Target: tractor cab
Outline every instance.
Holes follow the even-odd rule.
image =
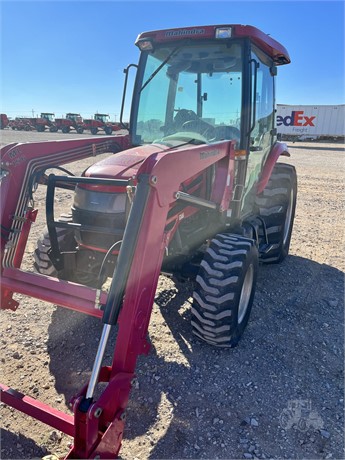
[[[193,27],[141,33],[135,41],[141,52],[136,78],[130,117],[130,134],[134,145],[148,144],[158,140],[167,143],[181,143],[189,140],[193,143],[210,143],[222,140],[235,140],[239,149],[263,151],[271,146],[274,135],[274,77],[276,73],[276,66],[290,62],[287,52],[283,46],[254,27],[238,25],[214,26]],[[127,76],[132,65],[125,70]]]
[[[55,114],[53,113],[41,113],[41,118],[45,119],[49,122],[54,122],[55,116]]]
[[[80,114],[72,113],[67,113],[66,115],[66,119],[76,122],[82,122],[82,118]]]
[[[104,124],[105,124],[109,122],[109,115],[107,114],[100,114],[98,113],[94,115],[94,120],[98,121]]]

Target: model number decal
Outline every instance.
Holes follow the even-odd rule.
[[[215,150],[211,150],[203,152],[200,153],[200,159],[205,159],[214,156],[218,155],[221,152],[217,149],[213,149]]]

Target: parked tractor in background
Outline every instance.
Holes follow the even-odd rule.
[[[84,119],[84,125],[85,129],[90,130],[91,134],[96,135],[99,130],[103,130],[107,135],[111,135],[113,131],[116,131],[122,129],[119,124],[115,123],[109,121],[109,114],[104,114],[96,113],[93,119]]]
[[[31,130],[35,130],[39,132],[44,132],[48,127],[51,132],[55,132],[54,129],[54,113],[41,113],[39,117],[17,117],[9,123],[10,127],[15,130],[24,130],[28,131]]]
[[[29,118],[21,117],[17,117],[13,120],[10,120],[9,125],[9,126],[12,130],[16,130],[20,131],[24,130],[26,131],[30,131],[35,129],[31,121],[33,119]]]
[[[60,118],[55,120],[56,131],[61,130],[63,134],[64,133],[69,133],[73,128],[78,134],[82,134],[84,131],[84,125],[83,120],[80,114],[78,113],[67,113],[65,118]]]
[[[125,71],[125,83],[120,120],[122,124],[129,70],[136,69],[136,74],[128,134],[42,143],[9,145],[2,149],[1,217],[2,221],[2,308],[15,310],[20,299],[13,299],[14,292],[27,295],[103,319],[103,327],[89,381],[71,401],[74,418],[5,386],[1,387],[1,401],[42,420],[59,430],[74,437],[74,443],[65,459],[116,458],[121,446],[126,408],[131,388],[135,383],[135,369],[138,356],[149,352],[148,329],[159,276],[163,273],[177,280],[194,280],[193,301],[191,307],[191,331],[201,340],[216,347],[233,347],[238,344],[249,320],[253,304],[259,263],[280,263],[288,255],[296,206],[297,182],[295,167],[277,160],[283,155],[289,156],[286,145],[278,142],[275,124],[275,79],[277,67],[291,62],[287,50],[270,36],[252,26],[230,25],[190,27],[141,33],[135,42],[141,52],[138,65],[130,64]],[[35,274],[20,269],[31,227],[43,206],[33,210],[34,194],[38,184],[47,186],[46,207],[47,230],[39,238],[34,257]],[[109,156],[87,168],[78,176],[71,175],[61,165],[109,151]],[[54,218],[54,204],[60,191],[71,190],[70,211],[59,218]],[[116,326],[117,335],[112,361],[105,365],[107,343]],[[97,131],[108,127],[103,114],[96,114]],[[61,169],[58,175],[48,172]],[[103,286],[109,277],[110,286]]]
[[[55,120],[55,114],[53,113],[41,113],[40,118],[37,119],[36,126],[37,131],[41,132],[45,131],[46,127],[47,129],[48,127],[50,132],[56,132],[54,120]]]

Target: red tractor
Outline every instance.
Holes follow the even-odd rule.
[[[21,130],[30,131],[35,129],[35,128],[32,123],[32,118],[16,117],[15,119],[10,121],[8,126],[12,128],[10,129],[21,131]]]
[[[4,128],[8,127],[10,121],[9,120],[6,114],[0,114],[0,129],[4,129]]]
[[[84,131],[84,125],[83,120],[80,114],[74,113],[67,113],[66,118],[56,119],[54,124],[55,126],[55,132],[59,130],[60,130],[64,133],[69,133],[73,128],[78,134],[82,134]]]
[[[40,118],[33,119],[33,123],[35,127],[38,132],[43,132],[48,127],[50,132],[56,132],[54,121],[55,114],[53,113],[41,113]]]
[[[84,125],[85,129],[91,130],[91,134],[96,135],[99,130],[104,130],[105,134],[111,135],[113,131],[121,130],[123,128],[119,124],[113,123],[109,121],[109,114],[100,114],[95,114],[93,119],[84,119]]]
[[[31,127],[32,125],[34,129],[40,133],[41,133],[47,129],[45,128],[49,128],[49,131],[54,132],[54,120],[55,114],[53,113],[42,112],[40,117],[38,118],[28,118],[28,120],[30,120]]]
[[[19,117],[12,121],[10,123],[11,128],[15,130],[25,130],[27,131],[32,130],[36,130],[39,132],[44,132],[48,127],[50,131],[54,132],[54,113],[41,113],[40,117],[34,118],[35,117],[29,118]]]
[[[283,155],[289,156],[286,145],[276,141],[274,83],[277,67],[291,62],[287,50],[271,37],[251,26],[222,25],[179,28],[139,34],[136,43],[141,52],[139,63],[126,68],[125,89],[130,69],[135,67],[136,73],[128,135],[44,143],[11,145],[3,148],[1,154],[4,167],[1,186],[2,212],[2,308],[16,309],[19,303],[12,298],[14,291],[101,318],[104,324],[89,382],[72,400],[73,417],[2,386],[2,401],[38,418],[74,437],[74,443],[66,458],[116,458],[120,448],[129,393],[134,381],[137,357],[150,351],[147,332],[159,275],[163,272],[177,279],[194,279],[191,332],[214,347],[233,347],[237,345],[247,325],[253,304],[259,263],[280,263],[288,254],[295,212],[297,189],[296,172],[294,166],[276,161]],[[35,253],[35,273],[24,272],[20,267],[31,225],[38,211],[32,208],[33,192],[37,183],[47,185],[46,209],[47,231],[39,240]],[[94,164],[78,177],[68,174],[64,168],[59,175],[45,173],[48,169],[106,151],[120,152]],[[59,218],[54,218],[54,201],[60,189],[74,191],[70,213]],[[115,325],[119,326],[112,362],[102,365],[109,336]],[[105,292],[103,285],[109,277],[111,281],[109,291]],[[126,90],[124,91],[120,121],[122,121]]]

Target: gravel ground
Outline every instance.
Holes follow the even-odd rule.
[[[344,236],[342,219],[344,208],[344,144],[297,143],[289,144],[291,156],[287,161],[297,167],[299,186],[297,212],[289,257],[281,265],[261,266],[256,295],[250,322],[238,347],[230,350],[215,349],[201,342],[190,333],[190,305],[193,288],[192,283],[176,284],[164,276],[160,278],[149,331],[152,347],[149,356],[139,358],[137,369],[138,385],[132,391],[121,455],[122,459],[175,459],[179,458],[236,459],[247,458],[344,459],[343,381],[344,359]],[[68,399],[88,380],[101,332],[101,321],[17,294],[21,304],[16,312],[1,311],[1,382],[68,413]],[[62,457],[68,449],[71,438],[1,404],[1,459],[37,458],[53,452]],[[1,132],[1,143],[20,142],[68,138],[62,134],[13,132],[8,130]],[[34,226],[23,268],[32,270],[32,255],[36,240],[44,225],[44,211],[40,219]],[[70,194],[56,202],[61,211],[68,211]],[[68,167],[79,174],[89,162],[83,161]],[[36,197],[38,209],[44,209],[44,192],[39,190]],[[106,355],[108,364],[115,340],[112,336]]]

